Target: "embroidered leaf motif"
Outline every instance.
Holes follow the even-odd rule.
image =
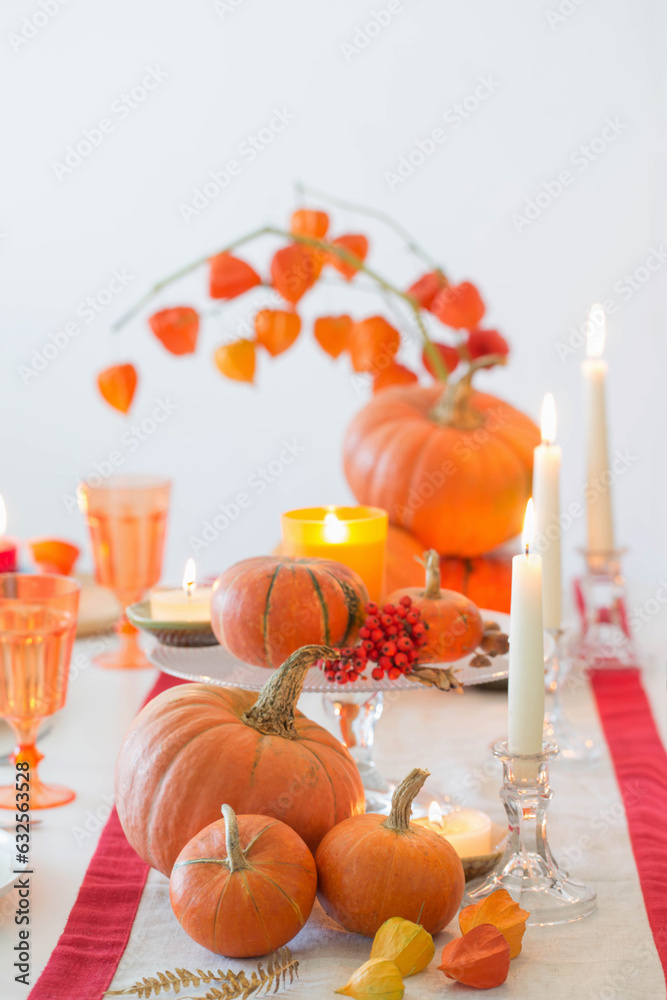
[[[265,969],[259,961],[249,977],[244,970],[235,973],[231,970],[224,971],[220,969],[216,972],[197,969],[194,973],[184,968],[175,967],[175,971],[158,972],[153,976],[147,977],[124,989],[106,991],[105,996],[135,997],[139,1000],[146,1000],[170,992],[177,995],[184,989],[196,989],[203,985],[219,984],[197,998],[182,997],[183,1000],[246,1000],[250,997],[277,993],[281,987],[286,988],[298,977],[299,961],[293,957],[289,948],[284,946],[269,958]]]

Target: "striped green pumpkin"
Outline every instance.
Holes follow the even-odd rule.
[[[213,589],[211,610],[213,630],[220,644],[238,659],[253,665],[276,668],[296,649],[309,644],[323,644],[338,647],[354,644],[363,620],[368,594],[364,583],[354,571],[338,562],[316,558],[295,559],[278,556],[260,556],[238,562],[218,577]]]

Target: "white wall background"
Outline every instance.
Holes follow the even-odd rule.
[[[607,349],[613,448],[632,454],[631,468],[615,485],[618,540],[630,547],[629,574],[650,582],[663,575],[667,519],[665,463],[665,330],[667,262],[633,291],[625,282],[655,248],[666,247],[664,91],[665,7],[654,0],[520,0],[514,4],[394,0],[392,19],[364,49],[351,50],[374,11],[387,10],[387,0],[229,0],[96,2],[41,0],[53,14],[45,25],[38,0],[4,0],[0,16],[3,157],[0,216],[2,457],[0,479],[14,535],[58,534],[85,544],[84,526],[67,501],[80,478],[120,447],[126,471],[168,472],[175,484],[165,573],[176,579],[202,523],[243,489],[251,472],[278,455],[283,440],[296,440],[305,452],[199,559],[201,571],[214,572],[240,557],[268,550],[277,539],[282,508],[350,498],[340,467],[340,442],[346,423],[364,399],[343,362],[333,363],[312,343],[308,325],[296,348],[272,363],[264,356],[255,388],[223,380],[212,366],[211,352],[248,314],[247,302],[205,326],[196,356],[180,359],[168,355],[139,319],[114,337],[109,324],[158,278],[267,220],[282,224],[295,204],[296,179],[391,213],[431,251],[454,280],[473,279],[484,293],[489,323],[501,329],[514,347],[509,367],[479,378],[479,383],[537,416],[544,391],[556,394],[564,456],[564,504],[581,496],[583,467],[580,347],[563,359],[557,350],[582,323],[592,300],[614,299]],[[95,374],[114,360],[134,360],[142,381],[129,419],[108,408],[96,393]],[[381,224],[361,223],[372,239],[372,262],[406,286],[421,270]],[[214,172],[232,158],[242,160],[242,173],[188,225],[178,210]],[[302,310],[305,318],[327,311],[377,312],[378,300],[328,287],[310,295]],[[52,164],[105,116],[114,119],[114,131],[72,172],[58,180]],[[448,138],[411,177],[391,190],[385,175],[436,127],[444,127]],[[77,320],[82,332],[27,385],[19,373],[54,332]],[[533,223],[518,230],[511,218],[566,168],[574,181]],[[105,287],[114,269],[127,270],[132,282],[93,323],[76,314],[79,303]],[[122,439],[163,397],[178,405],[175,414],[132,454]],[[268,124],[276,107],[295,118],[252,163],[239,156],[239,143]],[[123,120],[110,110],[115,100],[140,83],[148,67],[160,67],[167,79]],[[495,80],[495,91],[459,128],[443,123],[444,113],[473,93],[481,77]],[[599,136],[610,117],[623,124],[619,135],[584,171],[576,151]],[[162,305],[203,299],[204,278],[198,275],[157,300]],[[574,549],[585,540],[580,521],[565,536],[570,572],[580,566]],[[360,228],[344,213],[334,213],[338,232]],[[269,259],[268,242],[247,253],[259,265]]]

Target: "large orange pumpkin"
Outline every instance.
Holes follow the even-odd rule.
[[[129,843],[145,861],[168,876],[184,844],[219,816],[220,802],[229,803],[238,813],[274,816],[294,829],[313,852],[324,835],[337,823],[364,810],[364,790],[355,762],[339,740],[295,709],[307,670],[319,659],[330,657],[334,652],[326,646],[308,646],[295,652],[270,679],[258,695],[237,689],[216,687],[198,683],[182,685],[155,697],[136,717],[122,743],[116,766],[115,792],[118,814]]]
[[[317,642],[340,647],[353,644],[364,619],[364,606],[369,599],[365,584],[353,570],[337,562],[316,558],[296,559],[280,556],[262,556],[244,560],[227,569],[214,583],[211,605],[212,628],[221,645],[244,662],[265,667],[276,667],[297,648]]]
[[[385,567],[385,591],[387,595],[401,587],[412,586],[419,586],[423,581],[424,571],[422,561],[424,546],[416,537],[406,530],[390,523],[388,527]]]
[[[478,556],[520,532],[531,489],[533,450],[540,440],[539,430],[530,418],[493,396],[472,390],[466,379],[442,389],[441,385],[426,387],[409,385],[386,389],[372,398],[350,423],[344,443],[344,469],[349,484],[359,503],[387,508],[390,521],[410,530],[427,548],[462,557]]]
[[[412,802],[430,772],[415,768],[395,790],[390,815],[368,814],[352,817],[331,830],[321,842],[315,857],[318,873],[318,896],[325,911],[348,931],[372,937],[389,917],[401,917],[419,924],[431,934],[436,934],[448,924],[455,914],[462,899],[465,879],[461,862],[452,845],[433,831],[409,822]]]
[[[191,938],[211,952],[237,958],[263,955],[282,947],[299,932],[309,917],[316,895],[317,877],[314,859],[303,840],[289,827],[280,821],[261,815],[236,816],[231,807],[226,803],[222,807],[223,819],[211,824],[189,841],[177,858],[170,877],[170,898],[173,910],[182,927]]]
[[[478,608],[470,599],[455,591],[440,589],[440,560],[436,550],[428,550],[425,560],[425,586],[400,588],[388,597],[389,603],[398,605],[403,596],[410,596],[413,608],[418,610],[427,629],[427,644],[419,650],[418,662],[453,662],[474,652],[482,640],[484,625]]]
[[[465,559],[450,557],[442,557],[440,561],[441,586],[464,593],[479,607],[506,613],[510,613],[512,566],[512,553],[497,553],[497,554]]]

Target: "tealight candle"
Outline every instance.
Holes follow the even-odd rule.
[[[0,494],[0,572],[15,572],[17,568],[17,559],[18,543],[13,539],[4,534],[7,524],[6,509],[3,497]]]
[[[587,339],[587,359],[583,362],[582,369],[584,377],[587,457],[586,482],[588,550],[594,553],[611,553],[615,547],[613,526],[607,432],[605,390],[607,363],[602,359],[606,330],[605,314],[602,305],[594,304],[590,309]]]
[[[553,395],[548,392],[544,398],[541,417],[541,431],[542,443],[534,449],[533,496],[535,506],[536,534],[541,549],[542,563],[543,623],[545,629],[558,630],[561,624],[561,542],[559,488],[561,449],[554,443],[556,434],[556,413]]]
[[[383,592],[386,542],[388,522],[387,512],[379,508],[326,506],[289,511],[282,515],[282,554],[291,558],[316,557],[330,559],[341,563],[356,571],[365,583],[372,600],[379,601]]]
[[[155,588],[149,594],[151,618],[156,621],[181,622],[209,622],[211,618],[211,601],[212,587],[208,586],[198,587],[195,582],[196,574],[194,559],[189,558],[186,563],[182,585],[181,589]]]
[[[466,808],[457,808],[444,815],[437,802],[433,801],[430,806],[428,817],[421,817],[410,821],[431,830],[446,839],[455,849],[460,858],[465,858],[491,854],[492,822],[488,815],[478,810]]]

